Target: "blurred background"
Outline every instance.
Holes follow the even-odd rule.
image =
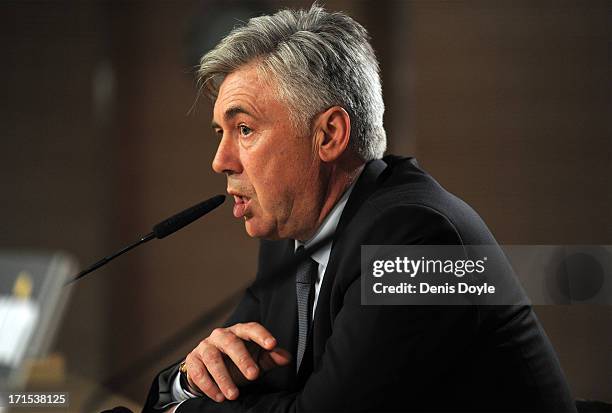
[[[9,251],[68,251],[84,266],[142,236],[158,221],[196,202],[225,191],[225,179],[210,170],[217,142],[210,128],[211,104],[201,98],[197,103],[193,72],[199,58],[233,27],[250,17],[285,7],[309,7],[308,1],[82,1],[3,1],[0,5],[0,123],[1,249]],[[411,155],[449,190],[464,199],[480,213],[501,244],[612,244],[612,153],[611,106],[612,1],[325,1],[326,9],[346,11],[368,29],[381,63],[390,153]],[[142,404],[155,372],[184,356],[222,320],[231,307],[224,303],[254,277],[258,243],[246,236],[242,223],[234,219],[226,204],[206,218],[162,241],[153,241],[75,284],[52,350],[68,376],[82,378]],[[612,401],[612,306],[542,306],[535,309],[557,351],[575,397]],[[213,309],[215,313],[142,369],[131,364]]]

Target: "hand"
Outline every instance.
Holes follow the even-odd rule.
[[[236,324],[228,328],[217,328],[194,349],[186,358],[187,377],[190,385],[200,390],[214,401],[221,402],[226,399],[235,400],[239,394],[238,386],[243,385],[258,378],[261,370],[265,372],[278,366],[288,365],[292,357],[286,350],[276,347],[276,339],[261,324],[254,322]]]

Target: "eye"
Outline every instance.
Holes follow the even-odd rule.
[[[239,130],[241,135],[246,136],[247,136],[252,133],[252,129],[245,125],[239,125]]]

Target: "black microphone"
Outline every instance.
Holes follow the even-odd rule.
[[[79,273],[65,284],[66,286],[98,268],[104,265],[115,258],[143,243],[147,242],[154,238],[162,239],[191,223],[221,205],[225,199],[225,195],[218,195],[193,206],[155,225],[151,232],[132,244],[115,253],[100,260],[88,268]]]

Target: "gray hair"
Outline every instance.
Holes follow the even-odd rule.
[[[366,29],[350,17],[340,12],[328,12],[315,4],[308,10],[282,10],[274,14],[251,18],[245,26],[236,28],[212,50],[202,57],[197,75],[200,86],[204,86],[213,100],[217,97],[220,86],[226,76],[243,66],[255,62],[260,76],[275,85],[280,96],[292,109],[292,121],[296,127],[306,129],[316,114],[335,105],[343,107],[349,114],[351,121],[351,134],[350,145],[364,161],[381,158],[386,148],[386,135],[383,125],[384,108],[378,62],[371,46]]]

